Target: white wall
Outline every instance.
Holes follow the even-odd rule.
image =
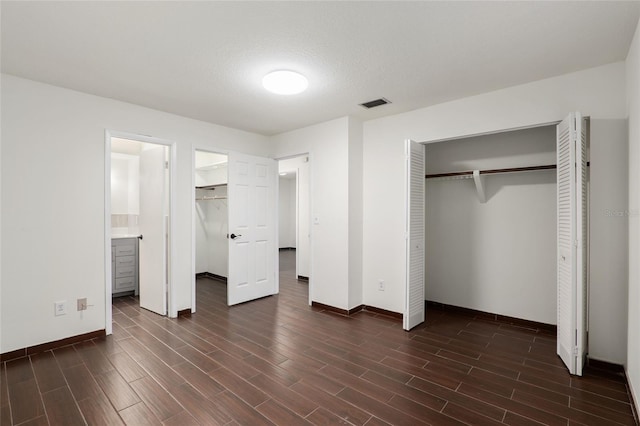
[[[228,232],[228,201],[225,199],[217,199],[219,200],[208,201],[207,225],[208,245],[208,272],[224,277],[228,277],[228,264],[229,248],[228,241],[226,236]],[[227,187],[220,187],[215,190],[215,196],[223,197],[227,196]]]
[[[484,176],[486,203],[479,203],[474,180],[438,180],[430,179],[426,180],[425,295],[427,300],[551,324],[556,324],[556,179],[555,170]],[[555,126],[538,128],[431,144],[426,145],[426,174],[470,170],[479,170],[555,164]]]
[[[297,214],[296,203],[296,179],[280,177],[279,182],[279,248],[296,248],[296,218]]]
[[[209,201],[195,201],[195,269],[195,273],[201,273],[208,272],[209,267],[208,263],[209,253],[208,236],[206,231],[207,229],[208,205]],[[210,191],[197,189],[195,195],[196,198],[201,198],[206,195],[208,197]]]
[[[349,193],[348,197],[349,201],[349,297],[348,306],[350,310],[363,304],[363,292],[362,275],[363,259],[362,255],[363,245],[363,228],[362,221],[364,212],[363,207],[363,144],[362,121],[349,117],[349,178],[348,187]]]
[[[579,111],[593,119],[620,119],[626,116],[625,103],[624,62],[604,66],[530,83],[389,117],[364,122],[364,265],[364,304],[375,306],[397,312],[403,312],[405,293],[405,243],[404,239],[405,217],[404,187],[405,183],[404,140],[408,138],[418,141],[429,141],[531,126],[561,120],[571,111]],[[615,344],[610,334],[596,335],[592,333],[590,339],[592,350]],[[384,293],[377,290],[377,279],[385,279],[386,289]],[[624,330],[625,324],[619,324]],[[599,160],[592,156],[594,162]]]
[[[196,273],[207,272],[224,277],[228,277],[228,241],[226,236],[228,232],[228,204],[226,199],[196,201]],[[215,191],[196,189],[196,197],[227,197],[227,186],[217,187]]]
[[[311,252],[310,281],[311,300],[343,309],[348,309],[349,263],[349,214],[348,183],[349,173],[348,118],[345,117],[320,124],[273,136],[273,158],[283,158],[308,153],[310,158],[311,217],[318,220],[311,225]]]
[[[134,155],[112,152],[111,155],[111,192],[112,200],[111,209],[113,214],[139,214],[139,155]],[[123,207],[119,208],[119,203]]]
[[[215,200],[206,200],[196,201],[196,273],[207,272],[224,277],[228,277],[228,241],[226,236],[228,232],[228,204],[226,199],[219,199]],[[197,189],[196,194],[197,198],[218,196],[223,197],[227,195],[227,187],[219,187],[214,191]]]
[[[2,205],[12,205],[2,216],[2,339],[0,353],[105,328],[105,282],[104,199],[105,129],[148,135],[176,142],[177,149],[176,227],[172,236],[177,255],[172,264],[173,300],[171,313],[191,306],[192,241],[192,145],[215,150],[232,150],[265,156],[270,152],[269,138],[124,103],[2,74],[2,200]],[[81,315],[71,309],[66,316],[53,317],[53,302],[60,300],[74,301],[80,297],[87,297],[93,306]]]
[[[628,149],[627,120],[603,120],[593,119],[590,124],[591,137],[590,152],[591,156],[590,177],[590,216],[589,220],[590,264],[589,284],[590,292],[589,319],[589,334],[598,338],[589,347],[589,357],[595,359],[621,364],[625,364],[627,357],[627,331],[628,263],[628,220],[626,212],[628,204]]]
[[[228,241],[226,236],[228,232],[228,204],[226,199],[218,199],[216,200],[198,200],[195,207],[196,261],[196,273],[208,272],[224,277],[228,277]],[[195,156],[195,186],[225,185],[228,180],[227,156],[203,151],[196,151]],[[214,189],[196,189],[196,198],[211,197],[227,197],[227,186],[219,186]]]
[[[112,154],[111,165],[111,214],[129,214],[129,160],[118,155]]]
[[[227,163],[228,159],[227,155],[218,153],[197,150],[195,154],[195,166],[196,170],[211,169],[215,169],[227,167]]]
[[[479,169],[480,170],[556,164],[556,130],[555,125],[548,125],[539,127],[464,138],[430,144],[426,144],[425,168],[428,174]]]
[[[195,186],[206,186],[213,185],[226,184],[228,180],[228,168],[226,164],[224,164],[211,169],[196,170],[195,177]],[[207,154],[197,151],[196,153],[197,157],[201,154]]]
[[[111,204],[112,226],[112,234],[139,234],[138,220],[140,195],[139,166],[139,156],[112,152],[111,155]],[[114,215],[118,215],[115,224],[113,220]]]
[[[140,189],[140,180],[139,176],[140,172],[140,156],[134,156],[129,159],[128,182],[128,215],[139,215]],[[135,225],[134,223],[129,225]]]
[[[640,407],[640,261],[640,206],[640,20],[626,61],[627,109],[629,124],[629,262],[628,320],[627,374],[635,401],[636,407]]]
[[[2,207],[3,201],[2,193],[3,195],[2,184],[3,182],[1,168],[0,170],[0,322],[3,318],[3,310],[2,308],[4,301],[2,294],[4,272],[2,266],[2,248],[3,244],[1,242],[4,241],[3,236],[2,228],[1,224],[3,223]],[[0,165],[1,167],[4,156],[2,154],[2,140],[4,136],[2,131],[0,131]],[[3,328],[0,323],[0,353],[3,353],[2,349],[3,345],[3,334],[4,336]],[[0,78],[0,96],[3,89],[3,84]],[[0,102],[0,117],[3,117],[2,110],[2,102]]]

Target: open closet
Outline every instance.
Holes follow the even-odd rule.
[[[226,155],[201,151],[195,151],[195,219],[196,253],[195,260],[197,277],[207,277],[221,283],[226,283],[228,275],[228,266],[229,250],[227,238],[228,226],[227,180],[228,176]]]
[[[425,300],[549,324],[556,324],[556,127],[553,125],[528,129],[426,144],[425,233]]]
[[[424,295],[428,304],[457,307],[557,326],[557,352],[572,374],[581,375],[587,353],[588,259],[588,196],[589,192],[588,153],[588,120],[573,112],[559,124],[426,144],[424,153],[426,178],[424,192],[424,222],[412,218],[419,209],[411,205],[412,195],[408,197],[411,217],[409,233],[424,223]],[[421,244],[409,244],[409,255],[416,248]],[[412,190],[421,186],[411,183]]]

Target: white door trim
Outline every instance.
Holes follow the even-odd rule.
[[[176,282],[176,271],[174,264],[177,252],[175,242],[176,216],[176,174],[177,169],[176,152],[176,142],[166,140],[154,137],[132,133],[105,129],[105,170],[104,191],[105,195],[104,228],[105,294],[105,330],[107,335],[112,334],[112,298],[111,245],[111,138],[122,138],[147,143],[168,146],[170,153],[170,183],[169,187],[170,199],[169,241],[170,249],[170,257],[168,261],[169,270],[167,296],[167,308],[168,316],[173,318],[177,316],[173,283]]]
[[[105,331],[107,335],[112,334],[112,275],[111,242],[111,137],[111,133],[105,129],[105,167],[104,171],[105,175],[104,182],[105,205],[104,212],[104,251],[105,295]]]

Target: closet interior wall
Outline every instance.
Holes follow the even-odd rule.
[[[296,174],[292,173],[279,177],[279,248],[284,249],[296,249],[297,206],[296,189]]]
[[[488,175],[484,176],[485,203],[480,202],[473,179],[426,179],[426,236],[425,296],[426,300],[550,324],[556,324],[556,170],[545,170]],[[426,174],[434,174],[460,171],[500,169],[556,164],[556,144],[555,125],[535,128],[428,144],[426,146]]]
[[[227,175],[227,167],[225,163],[216,166],[206,165],[201,168],[196,167],[195,179],[196,189],[195,193],[196,213],[196,274],[207,273],[226,278],[228,274],[228,243],[227,239],[228,225]],[[199,189],[199,187],[215,185],[213,189]],[[205,154],[197,151],[195,155]]]

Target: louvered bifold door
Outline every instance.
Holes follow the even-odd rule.
[[[557,253],[558,257],[557,268],[557,352],[571,373],[575,375],[582,375],[583,360],[586,352],[587,256],[586,245],[587,215],[586,131],[579,113],[572,113],[557,126]]]
[[[587,144],[587,122],[576,112],[576,135],[578,139],[576,143],[576,168],[577,196],[576,205],[577,209],[576,216],[577,245],[576,268],[577,277],[576,282],[577,287],[576,294],[576,350],[577,356],[575,374],[581,376],[583,367],[585,365],[587,348],[587,312],[588,294],[587,279],[588,269],[587,244],[588,240],[587,236],[588,222],[587,214],[588,210],[588,193]]]
[[[406,245],[407,267],[406,298],[405,311],[403,317],[403,325],[405,330],[409,330],[423,322],[425,317],[424,273],[425,257],[424,243],[425,235],[425,161],[424,146],[418,143],[406,140],[407,178],[406,192],[407,196],[407,214]]]
[[[558,257],[557,276],[557,352],[571,373],[575,375],[576,359],[574,354],[575,340],[575,290],[576,272],[574,265],[576,232],[575,209],[576,188],[575,169],[575,115],[571,114],[557,126],[557,253]]]

